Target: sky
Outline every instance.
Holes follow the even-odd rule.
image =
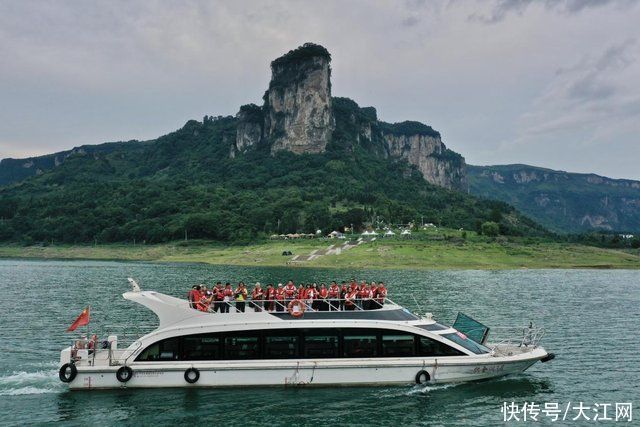
[[[243,103],[259,103],[270,79],[269,61],[306,42],[320,43],[332,53],[332,94],[353,99],[362,106],[375,106],[382,121],[418,120],[441,132],[445,144],[475,165],[522,163],[575,172],[591,172],[616,178],[640,179],[640,1],[630,0],[513,0],[280,1],[58,1],[0,0],[0,158],[42,155],[86,144],[135,139],[151,139],[180,128],[189,118],[201,120],[204,115],[234,115]]]

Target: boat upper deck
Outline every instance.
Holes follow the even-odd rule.
[[[320,305],[307,301],[294,300],[278,302],[272,306],[252,306],[248,300],[244,307],[239,307],[232,302],[225,302],[227,308],[223,311],[212,306],[206,311],[195,309],[189,301],[153,291],[133,291],[122,294],[124,298],[138,303],[148,308],[158,316],[160,324],[159,329],[181,326],[217,323],[251,323],[258,322],[269,323],[281,321],[340,320],[366,320],[389,321],[421,321],[429,323],[434,321],[427,319],[423,319],[400,305],[387,298],[374,306],[366,307],[357,302],[352,309],[347,309],[340,299],[321,301]],[[293,305],[299,305],[297,311],[293,311]]]

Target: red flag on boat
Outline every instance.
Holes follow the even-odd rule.
[[[67,330],[67,332],[69,332],[74,331],[77,327],[82,326],[84,326],[88,324],[90,319],[90,307],[86,307],[78,317]]]

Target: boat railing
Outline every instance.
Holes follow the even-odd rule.
[[[136,340],[136,345],[131,349],[129,344],[123,348],[117,348],[118,342],[114,341],[104,341],[100,342],[80,339],[81,340],[74,340],[71,346],[71,360],[77,364],[86,364],[90,366],[102,365],[117,366],[126,363],[129,357],[135,353],[141,346],[140,342]]]
[[[490,329],[489,335],[488,339],[489,343],[485,345],[493,350],[497,353],[512,352],[514,348],[519,348],[523,350],[530,348],[537,348],[545,334],[545,329],[531,324],[526,327],[494,327]]]
[[[226,312],[248,312],[260,311],[275,312],[285,312],[289,311],[289,304],[295,301],[299,303],[304,311],[320,311],[324,312],[347,311],[363,311],[380,309],[387,305],[398,305],[393,301],[386,297],[382,300],[375,298],[361,299],[335,298],[311,299],[289,298],[282,300],[252,300],[240,301],[236,300],[228,301],[212,301],[208,306],[206,311],[210,313],[223,314]],[[238,305],[238,302],[245,304],[242,306]]]

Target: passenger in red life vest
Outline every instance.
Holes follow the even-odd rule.
[[[270,285],[269,283],[265,292],[265,299],[266,303],[265,305],[265,309],[271,312],[275,309],[275,294],[276,292],[273,286],[274,285],[270,283]]]
[[[371,308],[371,303],[370,305],[372,295],[371,294],[370,288],[364,284],[365,285],[361,285],[359,292],[359,297],[360,297],[363,310],[370,310]]]
[[[328,311],[329,309],[327,298],[328,298],[328,290],[325,284],[326,283],[321,283],[320,288],[318,291],[319,306],[319,310],[322,311]]]
[[[231,302],[233,299],[233,290],[230,283],[228,282],[227,282],[223,291],[223,302],[221,306],[223,314],[224,313],[229,313]]]
[[[377,293],[377,282],[373,281],[370,286],[370,305],[369,309],[374,309],[378,308],[378,306],[375,297],[376,299]]]
[[[356,282],[354,288],[356,291],[356,305],[361,308],[363,308],[362,303],[362,299],[360,293],[361,288],[364,286],[366,286],[366,282],[363,280],[360,285]]]
[[[294,299],[295,299],[297,291],[293,281],[289,280],[285,287],[284,288],[285,298],[286,304],[287,304]]]
[[[298,298],[296,299],[304,300],[306,297],[306,290],[303,284],[302,284],[298,287],[297,292],[296,296]]]
[[[355,288],[351,288],[351,290],[346,294],[345,299],[345,310],[352,311],[356,309],[356,300],[358,293],[357,289]]]
[[[196,308],[201,311],[203,312],[207,312],[209,311],[209,307],[213,298],[213,294],[208,292],[205,285],[201,289],[199,301],[196,304]]]
[[[198,285],[194,285],[188,294],[188,298],[189,304],[192,309],[197,309],[196,305],[197,303],[200,299],[200,286]]]
[[[380,282],[377,288],[377,292],[375,300],[380,308],[384,305],[384,301],[387,295],[387,290],[385,287],[384,282]]]
[[[251,298],[253,307],[256,312],[262,311],[263,302],[264,298],[264,292],[261,287],[261,283],[257,282],[252,292]]]
[[[317,304],[317,290],[315,286],[317,286],[315,284],[311,285],[311,284],[306,285],[308,286],[306,290],[306,295],[307,305],[313,309],[315,311],[319,310],[318,309]]]
[[[345,301],[344,301],[349,290],[345,281],[343,281],[341,285],[340,300],[340,311],[344,310],[345,306]]]
[[[224,298],[224,290],[220,281],[218,281],[213,289],[213,308],[214,312],[221,312]]]
[[[277,311],[279,312],[284,311],[285,293],[282,283],[279,283],[277,288],[275,292],[276,310]]]
[[[338,310],[340,305],[339,303],[340,295],[340,288],[337,284],[336,281],[332,281],[328,291],[329,304],[330,304],[329,310],[331,311]]]

